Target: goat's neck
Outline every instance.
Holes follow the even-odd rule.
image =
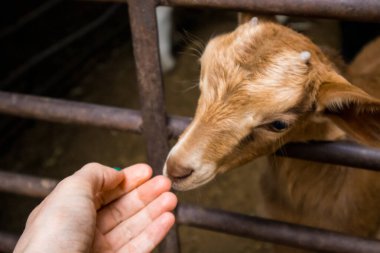
[[[356,169],[349,169],[345,166],[325,164],[302,160],[275,156],[269,156],[269,162],[271,166],[265,171],[261,181],[261,187],[264,194],[274,208],[268,207],[264,209],[269,213],[269,217],[274,217],[291,222],[301,222],[305,224],[329,228],[329,224],[319,224],[318,221],[324,221],[325,214],[329,212],[329,218],[338,220],[342,217],[342,213],[347,209],[347,201],[349,200],[357,204],[358,207],[367,206],[372,200],[368,201],[369,196],[376,196],[380,191],[380,184],[378,184],[379,175],[372,171]],[[309,121],[291,141],[323,140],[328,141],[342,139],[346,139],[345,133],[329,121]],[[354,213],[348,212],[344,214],[349,218],[341,220],[346,221],[358,216]],[[335,222],[330,229],[337,230],[339,226],[346,227],[344,222],[337,227]],[[380,205],[380,201],[376,201],[373,205]],[[361,233],[358,229],[350,232]],[[268,208],[276,210],[268,212]],[[309,212],[315,216],[308,216]],[[316,218],[317,214],[323,215]],[[284,212],[286,206],[288,212]],[[300,215],[301,211],[305,216]],[[302,222],[300,217],[304,217]],[[347,231],[347,229],[342,229],[342,231]]]

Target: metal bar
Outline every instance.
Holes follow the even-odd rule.
[[[13,252],[14,249],[17,243],[18,239],[18,237],[17,236],[2,232],[0,232],[0,252]]]
[[[380,241],[372,240],[364,238],[350,236],[339,233],[276,221],[224,211],[204,208],[186,204],[179,204],[177,211],[177,221],[179,224],[197,227],[250,238],[296,247],[300,247],[315,250],[326,250],[332,252],[345,252],[366,253],[379,252],[380,248]],[[50,193],[57,183],[57,181],[52,179],[43,179],[31,176],[16,174],[5,172],[0,172],[0,191],[14,192],[20,194],[36,197],[43,197]],[[0,247],[7,242],[0,232]],[[14,245],[11,242],[6,245]],[[11,247],[6,248],[11,250]]]
[[[217,210],[203,208],[184,204],[178,206],[177,219],[180,224],[198,227],[251,238],[298,247],[303,247],[314,250],[327,250],[333,252],[354,252],[358,253],[363,252],[369,253],[374,252],[379,252],[380,242],[367,239],[349,236],[333,232],[280,222],[228,212]],[[34,197],[43,197],[50,193],[58,181],[50,179],[43,179],[31,176],[5,172],[0,172],[0,191],[6,191]],[[0,247],[4,247],[9,250],[15,245],[15,237],[4,237],[0,232]]]
[[[359,1],[355,0],[342,0],[338,1],[324,0],[313,1],[297,0],[214,0],[160,0],[161,5],[166,5],[186,7],[209,8],[217,8],[230,10],[251,11],[256,13],[273,14],[280,14],[296,16],[332,18],[362,21],[376,21],[380,22],[380,1],[376,0],[363,0]]]
[[[276,152],[277,155],[325,163],[361,168],[380,171],[380,148],[368,148],[355,143],[346,141],[332,142],[322,142],[302,143],[291,143],[286,145]]]
[[[281,14],[293,16],[300,16],[311,17],[328,18],[361,21],[369,21],[380,22],[380,1],[376,0],[342,0],[338,1],[324,0],[313,1],[297,0],[213,0],[159,0],[160,4],[178,7],[214,8],[241,11],[250,11],[263,14]],[[126,0],[89,0],[93,1],[122,3]]]
[[[157,39],[158,35],[155,10],[156,6],[156,1],[148,0],[144,1],[138,0],[129,0],[129,12],[132,35],[135,60],[141,108],[143,120],[143,135],[145,139],[149,163],[153,166],[156,174],[161,174],[161,170],[169,150],[168,136],[166,126],[166,117],[163,84],[161,75],[160,66],[158,43]]]
[[[177,222],[181,224],[231,234],[244,237],[266,241],[285,245],[295,247],[326,252],[363,253],[376,253],[380,252],[380,241],[364,238],[351,236],[335,232],[298,225],[249,216],[236,213],[212,209],[203,208],[190,205],[182,204],[178,206],[177,217]]]
[[[139,133],[141,132],[142,118],[140,113],[136,110],[124,109],[114,107],[98,105],[80,102],[76,102],[30,95],[23,95],[15,93],[5,92],[0,92],[0,113],[8,114],[21,117],[37,119],[68,124],[88,125],[117,130],[128,131]],[[169,136],[173,137],[178,136],[189,123],[191,120],[187,117],[173,116],[168,120]]]
[[[34,197],[45,197],[51,192],[58,182],[57,180],[35,177],[36,176],[23,175],[15,173],[3,172],[5,171],[0,171],[0,191],[14,193]]]
[[[158,35],[156,13],[156,7],[159,1],[151,0],[129,0],[129,13],[132,35],[133,46],[134,52],[141,108],[143,120],[143,135],[145,139],[148,159],[149,164],[153,167],[155,175],[162,174],[162,169],[167,155],[169,151],[169,144],[164,96],[164,91],[160,63],[158,41]],[[177,226],[175,224],[159,247],[160,253],[174,253],[179,252],[179,242],[177,230]]]
[[[137,133],[141,133],[142,118],[139,112],[134,110],[77,102],[27,95],[5,92],[0,92],[0,113],[4,113],[22,117],[31,118],[68,124],[73,124],[88,125]],[[288,144],[275,153],[278,155],[320,162],[342,165],[380,171],[380,148],[375,148],[365,147],[357,144],[341,141],[337,142],[326,142],[296,143]],[[186,127],[190,123],[191,119],[187,117],[173,116],[168,117],[168,125],[169,137],[177,137]]]

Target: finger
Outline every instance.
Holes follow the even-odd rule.
[[[169,191],[171,186],[171,183],[169,179],[163,176],[157,176],[141,185],[126,195],[105,207],[98,212],[97,221],[97,226],[99,230],[103,233],[107,233],[117,225],[129,217],[130,217],[139,211],[164,192]]]
[[[131,191],[149,179],[152,175],[152,171],[151,167],[145,164],[137,164],[124,169],[120,173],[124,174],[124,180],[119,186],[114,189],[110,190],[111,191],[100,192],[97,197],[99,198],[103,206],[113,201],[123,195]]]
[[[89,163],[84,166],[79,170],[72,176],[72,180],[79,180],[83,187],[87,187],[91,189],[94,195],[99,192],[111,190],[117,187],[124,179],[124,175],[118,171],[106,166],[96,163]]]
[[[96,253],[114,253],[110,245],[102,233],[97,229],[96,229],[91,252]]]
[[[175,216],[171,213],[168,212],[164,213],[151,223],[147,228],[131,241],[127,244],[117,251],[117,253],[131,253],[129,252],[138,253],[147,253],[152,251],[160,242],[165,236],[173,225],[175,221]]]
[[[32,223],[33,225],[33,223],[35,219],[38,215],[40,211],[42,204],[41,202],[40,204],[35,207],[29,215],[26,222],[25,228],[28,228]]]
[[[151,223],[158,217],[165,212],[172,211],[175,207],[177,203],[177,198],[173,193],[169,192],[165,192],[138,213],[121,223],[108,233],[105,236],[107,240],[110,244],[116,250],[122,247],[139,234]]]

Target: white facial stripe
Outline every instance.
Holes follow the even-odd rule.
[[[201,166],[202,162],[202,158],[204,151],[204,145],[200,144],[196,147],[192,147],[192,150],[190,150],[186,153],[186,157],[183,157],[181,161],[182,165],[186,167],[193,168],[195,171]],[[169,154],[168,157],[171,155],[175,155],[178,151],[184,148],[184,145],[190,137],[196,126],[196,123],[194,122],[172,149]]]

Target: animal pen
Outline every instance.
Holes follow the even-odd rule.
[[[177,137],[190,122],[189,118],[177,116],[167,116],[165,110],[162,75],[160,66],[157,36],[156,7],[160,5],[187,7],[216,8],[240,11],[251,11],[267,14],[282,14],[295,16],[319,17],[363,21],[380,21],[380,2],[376,0],[345,0],[337,1],[325,0],[313,1],[291,0],[128,0],[129,13],[141,106],[141,111],[43,97],[5,92],[0,92],[0,112],[5,114],[67,124],[77,124],[133,132],[144,136],[149,163],[155,170],[155,174],[160,174],[169,149],[169,139]],[[229,212],[180,203],[175,211],[177,222],[176,226],[192,226],[250,238],[302,248],[332,252],[372,253],[380,251],[380,241],[346,235],[339,233]],[[380,150],[346,142],[316,142],[314,143],[296,143],[286,145],[276,154],[301,159],[337,164],[380,171]],[[23,175],[16,173],[0,172],[0,190],[29,196],[40,197],[46,196],[58,182],[54,180]],[[166,253],[180,252],[180,239],[174,226],[159,248],[159,252]],[[17,241],[17,237],[0,232],[0,251],[12,251]],[[103,0],[109,2],[124,3],[124,0]]]

